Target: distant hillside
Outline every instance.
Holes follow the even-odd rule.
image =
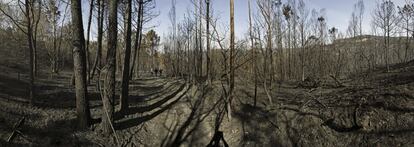
[[[381,41],[385,38],[383,36],[367,35],[360,35],[362,36],[351,37],[339,39],[336,39],[334,43],[336,44],[347,43],[351,43],[358,42],[356,43],[362,42],[377,41]],[[396,43],[401,40],[404,40],[404,42],[406,38],[404,37],[390,37],[391,43],[391,44]]]
[[[382,36],[364,35],[350,38],[338,39],[332,44],[328,45],[330,49],[331,48],[335,48],[340,50],[343,55],[345,55],[348,60],[348,68],[351,69],[359,68],[363,70],[364,69],[370,69],[385,65],[386,51],[384,39]],[[390,37],[389,59],[389,63],[392,64],[406,62],[414,59],[414,51],[413,49],[414,45],[414,41],[412,41],[410,37],[408,48],[407,47],[406,37]],[[361,67],[355,67],[359,65]]]

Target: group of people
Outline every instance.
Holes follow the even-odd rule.
[[[163,69],[162,71],[162,69],[154,68],[156,69],[151,69],[151,75],[156,76],[162,76]]]

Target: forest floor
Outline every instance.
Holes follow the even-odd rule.
[[[185,146],[206,146],[213,137],[216,117],[219,112],[217,108],[221,108],[222,89],[220,81],[214,82],[209,86],[188,84],[181,79],[149,77],[133,80],[130,86],[130,110],[126,116],[120,117],[116,114],[114,126],[116,130],[116,135],[103,135],[102,130],[99,124],[102,106],[100,96],[94,82],[89,87],[91,111],[94,123],[88,131],[77,131],[75,124],[75,98],[73,87],[70,83],[71,72],[64,72],[53,77],[40,75],[36,83],[36,90],[37,94],[34,106],[29,105],[27,77],[20,68],[0,65],[0,146],[170,146],[178,144]],[[234,99],[232,105],[232,119],[224,118],[220,128],[224,133],[225,141],[231,146],[408,146],[414,146],[414,62],[393,66],[391,72],[385,72],[381,69],[355,76],[351,79],[342,80],[344,87],[336,87],[333,81],[323,83],[320,87],[311,89],[298,87],[296,83],[279,83],[270,89],[271,103],[261,85],[258,91],[258,102],[256,107],[253,106],[253,83],[247,83],[237,82]],[[14,130],[19,132],[11,142],[7,144],[7,139]],[[14,127],[22,118],[26,119],[17,129]]]

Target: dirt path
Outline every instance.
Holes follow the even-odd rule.
[[[99,95],[93,86],[89,89],[91,99],[90,100],[92,117],[96,119],[96,124],[91,127],[92,131],[82,132],[78,132],[73,124],[76,118],[75,111],[74,91],[66,84],[69,80],[68,74],[66,77],[57,77],[62,80],[47,81],[49,79],[41,79],[38,83],[38,91],[39,95],[37,99],[36,107],[28,106],[27,95],[18,93],[18,90],[25,91],[27,85],[24,81],[19,84],[8,86],[8,89],[2,89],[1,93],[0,110],[0,131],[1,143],[4,144],[6,140],[13,130],[14,123],[25,117],[25,121],[20,130],[23,134],[16,137],[13,141],[16,146],[24,145],[57,146],[68,144],[79,145],[91,145],[95,146],[106,145],[113,146],[122,144],[125,145],[139,145],[145,144],[151,146],[160,144],[160,142],[145,142],[141,140],[160,140],[167,132],[156,132],[147,130],[161,130],[159,123],[170,119],[170,113],[177,110],[172,109],[187,97],[187,91],[192,87],[181,80],[156,78],[141,79],[131,82],[130,103],[130,109],[129,114],[125,117],[116,119],[115,124],[119,143],[112,137],[101,135],[101,129],[99,124],[102,105],[100,101]],[[8,83],[20,82],[13,77],[1,76],[0,82],[0,86],[6,87]]]

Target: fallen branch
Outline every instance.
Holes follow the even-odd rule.
[[[336,83],[338,87],[344,87],[346,86],[342,84],[335,76],[331,75],[329,75]]]
[[[261,114],[264,118],[265,116],[265,118],[271,125],[277,129],[281,129],[277,126],[277,124],[273,122],[269,116],[264,112],[259,111],[260,113],[258,114]],[[270,112],[269,110],[268,112]]]
[[[335,123],[335,118],[329,119],[322,124],[320,125],[325,126],[326,126],[332,129],[337,132],[343,133],[348,132],[358,131],[364,128],[363,127],[357,123],[357,112],[359,108],[359,106],[355,108],[353,118],[353,125],[350,127],[345,127]]]
[[[302,108],[306,106],[313,100],[315,101],[325,108],[327,108],[327,106],[321,102],[315,97],[311,96],[312,98],[304,103],[300,108],[302,109]]]
[[[118,146],[120,146],[119,137],[118,137],[114,127],[109,117],[109,114],[107,110],[103,107],[102,108],[105,112],[107,118],[113,132]],[[103,102],[103,96],[104,98],[103,94],[102,89],[100,82],[101,75],[99,75],[98,80],[99,78],[97,85],[99,88],[99,92],[102,100]]]
[[[16,130],[16,132],[19,136],[20,134],[20,138],[21,137],[27,141],[32,142],[31,140],[20,131],[18,130]]]
[[[301,109],[309,104],[312,100],[315,101],[325,108],[329,108],[327,106],[320,101],[319,101],[317,97],[313,96],[311,93],[317,89],[311,89],[309,92],[308,90],[306,94],[307,94],[311,99],[308,100],[300,106]]]
[[[22,132],[18,131],[18,128],[24,123],[25,119],[25,117],[21,118],[23,119],[19,119],[21,120],[15,124],[13,128],[13,132],[12,133],[7,140],[7,142],[11,142],[13,139],[17,134],[18,133],[22,134],[20,133]]]
[[[267,88],[267,84],[265,79],[264,84],[264,89],[270,103],[270,105],[273,105],[273,103],[271,95],[268,90]]]
[[[313,88],[308,91],[306,92],[311,93],[317,90],[317,88]]]

